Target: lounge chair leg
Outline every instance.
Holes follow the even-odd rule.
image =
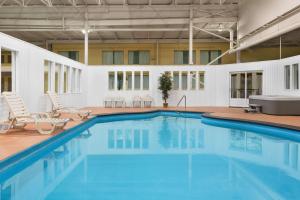
[[[43,130],[41,126],[40,125],[41,123],[36,122],[35,125],[36,128],[40,134],[44,134],[44,135],[48,134],[52,134],[57,128],[57,126],[52,124],[50,125],[52,126],[51,129],[47,130]]]

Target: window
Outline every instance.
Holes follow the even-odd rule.
[[[135,71],[134,74],[134,89],[136,90],[140,90],[141,88],[141,72],[137,71]]]
[[[187,90],[188,86],[187,88],[188,84],[188,72],[184,71],[183,71],[181,75],[181,89],[183,90]]]
[[[60,78],[61,72],[61,66],[60,64],[56,64],[55,67],[55,91],[56,93],[60,93],[60,84],[61,76]]]
[[[126,74],[126,80],[125,84],[126,90],[132,90],[132,72],[131,71],[127,71]]]
[[[174,64],[179,64],[177,65],[185,64],[189,64],[189,51],[185,50],[183,51],[175,50],[174,53]],[[196,62],[196,52],[197,51],[193,50],[193,64],[197,63]]]
[[[5,62],[5,55],[1,55],[1,64],[4,64]]]
[[[209,63],[221,55],[221,50],[201,50],[200,53],[200,64],[203,65],[209,64]],[[214,65],[218,64],[221,64],[221,59],[219,59],[212,64],[216,64]]]
[[[205,86],[205,72],[198,72],[198,76],[199,86],[198,84],[199,90],[203,90]]]
[[[69,91],[69,84],[68,86],[69,82],[69,76],[70,78],[69,73],[69,68],[70,67],[66,66],[64,68],[64,79],[63,86],[64,84],[63,89],[65,94],[66,93]]]
[[[119,71],[118,73],[117,71],[117,90],[123,90],[123,72]]]
[[[290,65],[286,65],[284,68],[285,82],[285,89],[290,89],[290,81],[291,79],[290,72],[291,74],[290,69]]]
[[[231,98],[238,98],[242,99],[249,98],[249,96],[254,95],[261,95],[262,93],[262,80],[263,74],[262,72],[258,72],[252,71],[254,72],[244,72],[232,73],[231,76]]]
[[[299,89],[299,66],[300,65],[296,64],[291,65],[293,66],[293,85],[294,89]]]
[[[77,51],[59,51],[58,54],[59,54],[66,57],[76,61],[79,61],[79,52]]]
[[[71,82],[71,92],[74,93],[76,92],[76,70],[77,69],[73,68],[71,70],[71,77],[72,75]]]
[[[128,64],[133,65],[133,64],[144,65],[149,65],[150,63],[150,52],[148,51],[129,51],[128,54]]]
[[[109,90],[114,90],[115,88],[115,72],[109,72],[108,75],[109,85],[108,83],[109,87]]]
[[[190,74],[190,89],[192,90],[196,90],[196,79],[197,79],[196,75],[197,75],[195,71],[191,71]]]
[[[47,91],[51,91],[51,62],[50,62],[46,60],[44,62],[44,93],[47,93]]]
[[[143,74],[143,90],[149,90],[149,72],[148,71],[144,71]]]
[[[123,51],[102,51],[102,64],[107,65],[113,65],[120,64],[124,64],[124,55]]]
[[[179,90],[179,71],[174,71],[173,74],[173,89],[175,90]]]
[[[12,66],[16,63],[12,64],[11,60],[11,56],[12,54],[15,55],[15,52],[6,50],[5,49],[1,49],[1,59],[4,57],[8,58],[7,60],[4,60],[0,69],[1,71],[1,92],[11,92],[13,89],[13,71],[15,68],[15,66]],[[8,56],[9,58],[10,56],[10,60],[9,60]]]
[[[78,83],[77,84],[78,92],[81,92],[81,82],[82,70],[78,69]]]

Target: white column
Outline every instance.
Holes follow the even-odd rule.
[[[282,44],[281,35],[280,38],[280,60],[282,57]]]
[[[88,33],[89,35],[88,31],[89,33],[88,29],[88,25],[86,21],[85,24],[85,26],[84,37],[85,35],[84,40],[84,64],[87,65],[88,65]]]
[[[189,64],[192,65],[193,63],[193,20],[192,22],[193,18],[193,12],[191,8],[190,13],[189,28]]]
[[[233,49],[234,42],[233,44],[234,36],[234,31],[231,29],[229,29],[230,37],[230,49]]]

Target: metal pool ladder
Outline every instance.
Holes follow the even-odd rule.
[[[186,111],[186,95],[183,95],[179,102],[178,102],[177,107],[177,109],[184,98],[184,106]]]

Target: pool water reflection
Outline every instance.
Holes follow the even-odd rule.
[[[38,199],[56,200],[60,199],[112,199],[116,200],[121,199],[171,199],[240,199],[244,200],[275,199],[300,199],[300,175],[298,142],[277,138],[240,130],[217,127],[203,124],[200,119],[177,117],[159,116],[148,119],[117,121],[96,124],[76,137],[46,155],[18,173],[1,183],[1,200]]]

